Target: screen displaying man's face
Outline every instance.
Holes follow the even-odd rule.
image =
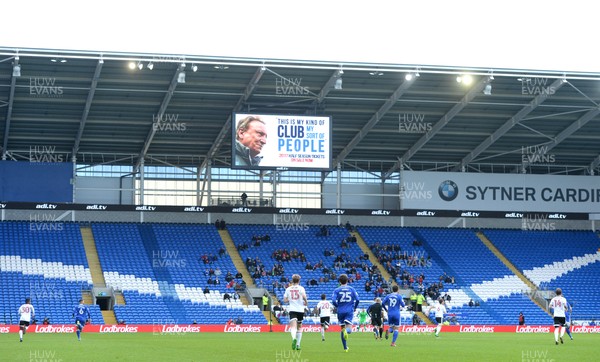
[[[266,143],[267,138],[266,127],[262,122],[258,121],[252,121],[248,123],[248,127],[246,131],[241,131],[240,129],[238,136],[239,142],[250,149],[250,154],[253,158],[260,153],[263,147]]]

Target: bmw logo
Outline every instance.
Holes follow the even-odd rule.
[[[447,180],[442,182],[438,188],[438,193],[441,198],[446,201],[451,201],[455,199],[458,195],[459,192],[457,184],[455,182],[450,180]]]

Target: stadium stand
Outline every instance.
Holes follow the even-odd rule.
[[[58,221],[43,222],[11,221],[0,223],[0,240],[2,240],[2,251],[0,255],[0,284],[2,288],[0,295],[0,316],[4,323],[18,323],[17,308],[24,302],[26,297],[30,297],[36,310],[36,318],[41,322],[46,317],[50,319],[50,323],[73,323],[72,312],[82,295],[82,290],[91,290],[92,280],[85,253],[78,224]],[[90,311],[93,323],[100,324],[104,322],[98,306],[91,306]]]
[[[122,291],[127,304],[114,306],[116,317],[129,323],[152,324],[188,323],[224,324],[239,317],[246,323],[265,324],[267,320],[257,305],[244,305],[234,292],[241,281],[214,225],[146,223],[91,223],[106,284]],[[462,324],[517,324],[519,311],[524,313],[528,324],[547,324],[551,320],[549,315],[528,297],[529,287],[506,267],[477,237],[475,230],[358,226],[362,238],[390,273],[394,272],[396,282],[402,284],[402,270],[413,276],[424,275],[423,288],[439,283],[440,275],[455,276],[455,283],[445,283],[439,294],[451,294],[447,319]],[[329,297],[337,285],[336,276],[345,272],[355,278],[352,284],[359,293],[364,308],[371,303],[379,286],[386,284],[345,227],[325,226],[329,235],[321,235],[322,226],[229,225],[228,229],[257,286],[265,288],[282,300],[287,280],[294,273],[300,274],[310,300],[306,324],[318,324],[318,318],[311,313],[322,293]],[[78,223],[62,222],[51,227],[24,221],[0,222],[0,235],[3,241],[0,259],[0,280],[5,292],[0,295],[0,317],[4,323],[17,323],[17,308],[27,297],[31,297],[39,320],[48,317],[52,323],[72,323],[71,312],[84,290],[92,289],[92,281]],[[562,288],[566,296],[574,305],[573,319],[588,319],[596,314],[598,292],[593,287],[600,272],[600,241],[594,232],[580,231],[489,230],[483,232],[511,263],[541,289]],[[99,307],[91,306],[93,323],[104,323]],[[368,292],[365,287],[366,281],[373,281],[374,287]],[[410,324],[410,314],[403,314],[403,324]],[[470,299],[480,302],[480,306],[468,306]],[[421,290],[416,279],[409,287]],[[281,315],[280,322],[287,323],[287,316]],[[420,263],[408,263],[409,257]],[[223,298],[227,292],[232,298]]]
[[[239,315],[245,323],[266,323],[266,319],[257,307],[242,305],[239,299],[224,300],[225,292],[233,294],[233,288],[228,286],[224,279],[226,273],[236,271],[229,255],[220,255],[219,250],[223,245],[217,232],[212,225],[148,224],[106,223],[94,223],[92,228],[107,284],[123,292],[127,304],[114,306],[115,314],[118,320],[124,320],[128,323],[146,323],[150,324],[175,323],[212,323],[223,324]],[[221,279],[219,284],[209,283],[209,279]],[[222,272],[220,276],[213,274],[210,270]],[[204,293],[205,287],[209,287],[209,293]]]
[[[593,231],[548,231],[526,230],[485,230],[484,232],[503,254],[510,261],[542,290],[554,290],[559,286],[570,303],[574,304],[573,309],[573,319],[584,319],[589,318],[597,312],[594,304],[589,301],[598,300],[600,293],[594,288],[586,287],[594,284],[600,269],[600,256],[598,252],[600,245],[600,240]]]
[[[321,294],[326,294],[328,299],[337,285],[337,275],[345,273],[353,277],[352,286],[356,289],[362,302],[361,307],[370,305],[375,297],[376,287],[370,293],[364,289],[366,281],[371,280],[380,285],[383,281],[377,282],[379,272],[373,273],[373,266],[357,244],[349,239],[350,234],[347,228],[336,226],[310,226],[302,224],[294,225],[229,225],[228,229],[243,259],[254,278],[256,285],[275,293],[282,302],[286,284],[295,272],[302,276],[301,284],[306,288],[311,312],[318,302]],[[318,323],[318,318],[307,318],[307,323]],[[268,235],[268,240],[260,240],[257,244],[256,239]],[[320,235],[324,227],[328,230],[328,235]],[[285,324],[288,319],[284,316],[280,321]],[[309,262],[311,267],[306,266]]]

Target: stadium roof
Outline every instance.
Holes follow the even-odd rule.
[[[230,165],[230,128],[232,112],[321,115],[331,116],[333,120],[333,159],[347,169],[381,172],[389,176],[400,169],[478,172],[580,174],[598,173],[600,160],[600,74],[549,72],[502,69],[464,69],[407,65],[317,62],[143,54],[110,53],[0,48],[0,147],[4,159],[25,160],[32,147],[51,147],[57,152],[75,154],[78,163],[113,163],[138,165],[143,157],[146,164],[169,164],[179,166],[198,166],[210,158],[217,167]],[[177,129],[156,129],[152,123],[161,116],[186,125]],[[472,84],[457,83],[457,77],[469,73],[473,78]],[[184,84],[177,81],[182,69],[186,75]],[[336,89],[336,79],[342,79],[341,89]],[[20,66],[20,76],[16,76],[15,64]],[[136,68],[127,67],[132,60]],[[404,78],[410,72],[412,80]]]

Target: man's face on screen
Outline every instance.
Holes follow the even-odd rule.
[[[261,152],[262,148],[266,143],[267,138],[266,129],[264,124],[258,121],[251,121],[248,125],[247,131],[240,131],[239,138],[240,143],[249,148],[251,156],[253,157],[257,155]]]

